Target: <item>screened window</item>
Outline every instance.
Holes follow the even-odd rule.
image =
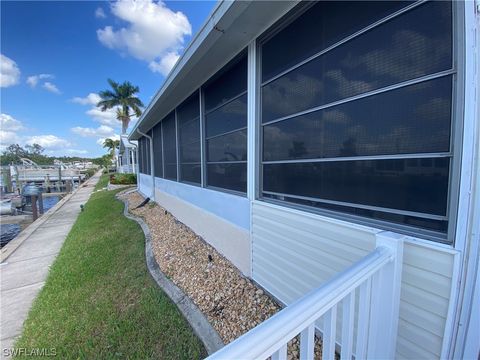
[[[201,184],[201,167],[200,120],[200,107],[199,92],[197,91],[192,95],[179,106],[177,108],[177,118],[179,142],[180,181],[197,184]]]
[[[247,182],[247,97],[246,93],[247,85],[247,69],[246,54],[242,55],[231,62],[204,87],[206,147],[206,171],[207,185],[239,192],[246,192]]]
[[[152,136],[153,140],[154,165],[154,169],[155,177],[163,178],[163,153],[162,146],[163,148],[162,141],[162,126],[160,121],[152,130],[153,134]]]
[[[297,10],[297,19],[263,40],[261,54],[262,83],[261,89],[262,143],[262,197],[335,213],[342,212],[360,217],[378,220],[377,224],[396,223],[407,230],[411,227],[425,229],[434,237],[444,238],[448,228],[449,181],[452,164],[452,95],[453,91],[452,6],[450,2],[430,2],[413,4],[409,2],[349,2],[321,1],[306,9]],[[286,43],[290,50],[283,51]]]
[[[138,140],[138,150],[137,148],[138,154],[138,168],[140,173],[144,173],[144,167],[143,162],[144,164],[143,158],[144,154],[143,143],[143,137],[140,137]]]
[[[177,145],[176,134],[175,113],[171,112],[167,117],[162,120],[162,132],[164,159],[163,157],[164,165],[164,178],[177,181]]]
[[[139,140],[139,169],[140,173],[146,174],[150,174],[149,167],[150,169],[149,156],[149,146],[148,139],[145,137],[141,137]]]
[[[144,139],[144,152],[145,156],[144,161],[145,174],[151,174],[151,170],[150,151],[150,141],[146,136]],[[151,132],[150,130],[147,134],[151,136]]]

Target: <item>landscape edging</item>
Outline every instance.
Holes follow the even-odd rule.
[[[118,195],[130,193],[129,191],[117,193],[117,199],[124,203],[124,216],[135,221],[140,225],[145,236],[145,251],[147,267],[151,275],[158,285],[174,303],[179,309],[190,325],[197,336],[202,342],[206,349],[209,355],[222,348],[224,344],[217,331],[214,329],[205,316],[189,297],[177,286],[170,280],[166,276],[161,270],[154,256],[152,245],[152,239],[149,227],[141,218],[133,215],[128,210],[128,200],[118,198]]]

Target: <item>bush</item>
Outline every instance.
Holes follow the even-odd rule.
[[[121,174],[118,173],[110,175],[110,182],[111,184],[120,185],[128,185],[133,184],[133,185],[137,183],[137,179],[135,174]]]
[[[96,170],[97,169],[90,168],[86,170],[85,173],[89,179],[91,177],[95,174]]]

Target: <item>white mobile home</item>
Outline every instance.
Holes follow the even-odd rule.
[[[479,358],[479,288],[480,179],[479,172],[479,2],[426,1],[410,2],[384,1],[322,1],[316,2],[264,1],[220,2],[171,72],[128,138],[138,140],[139,188],[201,236],[285,306],[288,311],[224,349],[222,357],[284,355],[285,341],[300,332],[305,343],[301,354],[307,354],[315,323],[323,335],[325,356],[330,357],[336,347],[346,357],[449,358]],[[296,301],[313,289],[308,298]],[[264,336],[273,341],[256,341]]]
[[[117,171],[120,173],[137,173],[137,152],[137,141],[129,141],[126,135],[120,135],[120,141],[116,162]]]

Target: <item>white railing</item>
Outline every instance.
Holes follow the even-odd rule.
[[[384,232],[377,235],[377,242],[375,250],[342,272],[335,276],[320,287],[315,289],[212,355],[207,359],[265,359],[271,356],[274,359],[287,359],[287,343],[300,333],[300,359],[313,359],[316,325],[323,317],[322,342],[322,360],[334,359],[337,342],[337,306],[342,303],[343,320],[341,326],[341,359],[351,360],[353,355],[357,359],[391,359],[395,357],[395,349],[398,320],[403,250],[403,239],[399,234]],[[355,321],[355,309],[359,312]],[[354,345],[354,335],[356,329],[356,341]]]

